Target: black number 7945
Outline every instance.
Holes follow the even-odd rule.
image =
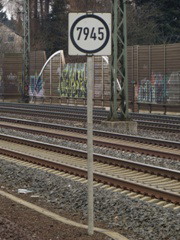
[[[79,32],[78,34],[78,36],[77,40],[83,39],[82,38],[84,35],[84,40],[87,40],[88,38],[96,40],[98,37],[98,40],[103,40],[104,38],[104,30],[103,32],[104,28],[103,27],[99,27],[97,32],[95,31],[95,27],[94,27],[91,29],[90,29],[87,27],[83,28],[81,27],[77,27],[77,31]]]

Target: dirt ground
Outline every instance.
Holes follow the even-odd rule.
[[[0,240],[91,240],[107,240],[111,239],[103,234],[96,233],[92,236],[88,235],[86,230],[61,223],[34,211],[12,201],[0,195]],[[23,196],[17,196],[28,201],[28,196]],[[68,218],[73,220],[73,216],[69,215],[69,217],[67,215],[63,217],[68,217]]]

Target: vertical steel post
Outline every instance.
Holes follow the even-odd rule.
[[[113,0],[112,20],[113,24],[112,29],[113,29],[112,49],[111,74],[111,113],[111,120],[116,120],[118,119],[117,110],[118,110],[117,103],[117,75],[118,61],[117,63],[118,55],[118,0]]]
[[[29,71],[30,59],[30,23],[29,6],[29,0],[24,0],[24,9],[23,14],[24,12],[23,23],[24,32],[23,39],[23,44],[24,42],[23,49],[23,80],[22,78],[23,84],[22,83],[23,88],[23,92],[22,101],[25,102],[29,102],[29,89],[30,75]]]
[[[164,59],[164,75],[163,79],[164,81],[163,86],[164,84],[163,93],[163,103],[167,103],[167,98],[166,100],[167,92],[166,94],[167,89],[166,86],[167,88],[166,83],[166,44],[164,44],[164,50],[163,48],[164,52],[164,57],[163,55]]]
[[[113,57],[112,55],[111,72],[111,102],[110,109],[109,120],[126,120],[129,118],[128,109],[128,89],[127,66],[127,29],[126,24],[127,26],[126,17],[126,7],[127,3],[126,0],[112,0],[112,5],[113,27],[113,34],[112,49]],[[119,94],[120,104],[120,117],[118,117],[118,106],[117,102],[118,100],[118,96]],[[117,79],[120,83],[121,90],[120,88],[119,93],[118,95],[117,88]]]
[[[52,58],[50,61],[50,100],[52,97]]]
[[[94,231],[94,214],[93,185],[93,95],[94,75],[94,57],[88,55],[87,60],[87,149],[88,161],[87,165],[88,173],[88,233],[89,235],[93,235]]]
[[[104,107],[104,60],[102,56],[102,62],[100,63],[102,63],[101,67],[102,67],[101,71],[102,77],[102,85],[101,86],[102,90],[101,101],[102,99],[101,106]]]
[[[122,111],[122,115],[124,115],[125,119],[128,119],[129,115],[129,105],[128,82],[128,78],[127,61],[127,0],[123,0],[125,1],[121,1],[122,7],[121,9],[123,9],[124,13],[122,16],[123,20],[123,39],[124,41],[122,45],[123,60],[122,61],[122,80],[124,77],[123,85],[124,83],[125,93],[125,99],[124,97],[125,102],[122,104],[122,108],[124,108],[124,111]]]

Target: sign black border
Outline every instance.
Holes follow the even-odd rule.
[[[102,50],[107,44],[109,40],[110,34],[109,28],[106,22],[102,18],[98,16],[93,14],[91,15],[85,14],[87,15],[84,15],[76,19],[76,20],[72,25],[70,31],[70,38],[72,42],[75,47],[76,48],[81,52],[85,53],[90,54],[96,53]],[[93,50],[84,50],[83,48],[79,47],[75,40],[74,41],[74,37],[73,35],[74,29],[78,22],[86,18],[94,18],[99,20],[104,26],[106,30],[107,35],[105,40],[102,46],[97,49]]]

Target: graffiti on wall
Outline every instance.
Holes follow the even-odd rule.
[[[69,64],[65,64],[61,74],[60,81],[58,89],[58,91],[62,97],[75,97],[82,98],[86,97],[87,93],[86,86],[86,76],[85,78],[86,64],[84,63],[67,63]]]
[[[180,80],[179,76],[180,76],[178,72],[172,72],[174,73],[164,75],[160,73],[152,73],[151,78],[150,80],[146,78],[142,79],[138,87],[138,102],[145,102],[160,103],[173,102],[177,100],[177,104],[180,99],[173,99],[171,95],[175,96],[174,95],[180,96]]]
[[[19,73],[9,73],[6,77],[5,75],[6,88],[12,90],[13,88],[14,93],[19,93],[17,94],[23,95],[23,87],[22,76],[22,72],[17,72]],[[43,96],[43,89],[42,84],[43,82],[41,78],[37,78],[36,76],[30,76],[29,91],[29,96]],[[0,67],[0,94],[1,96],[4,95],[4,84],[2,70]]]
[[[43,84],[43,80],[41,76],[30,76],[29,92],[29,96],[34,97],[32,96],[41,97],[44,95]]]
[[[180,71],[178,72],[173,72],[170,76],[168,80],[168,97],[167,101],[170,103],[175,103],[176,105],[176,103],[180,104]]]

